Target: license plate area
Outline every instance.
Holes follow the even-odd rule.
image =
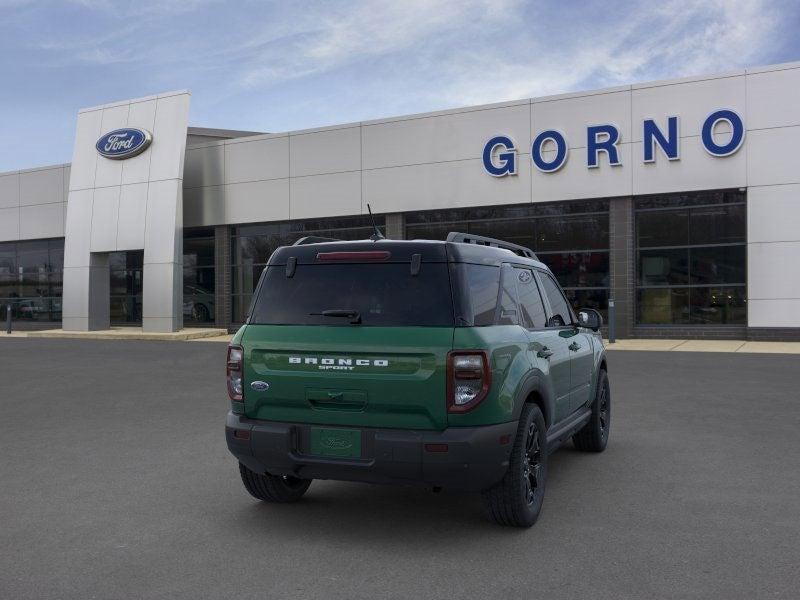
[[[341,458],[362,458],[361,430],[324,427],[310,427],[310,455]]]

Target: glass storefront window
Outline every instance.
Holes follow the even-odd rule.
[[[215,322],[215,291],[216,287],[215,254],[215,237],[213,228],[199,228],[185,231],[183,243],[183,318],[185,326],[207,326]]]
[[[12,318],[27,321],[57,322],[61,320],[63,253],[64,239],[52,239],[4,243],[0,243],[0,303],[3,307],[2,314],[5,318],[5,307],[11,304]]]
[[[746,194],[735,190],[666,195],[637,198],[635,202],[637,269],[637,323],[644,324],[746,325]]]
[[[142,323],[143,284],[143,263],[144,255],[143,251],[124,251],[109,253],[110,289],[110,321],[112,325],[134,325]]]
[[[530,247],[554,273],[574,308],[596,308],[606,317],[610,282],[609,251],[609,199],[600,200],[426,211],[406,214],[406,239],[445,239],[451,230],[496,238]]]
[[[372,222],[369,216],[354,216],[275,223],[239,225],[233,228],[231,255],[232,255],[231,273],[232,277],[232,323],[242,323],[246,317],[253,291],[271,253],[280,246],[290,245],[302,237],[313,236],[346,240],[368,239],[373,232]],[[385,234],[385,216],[376,214],[375,221],[381,231]]]

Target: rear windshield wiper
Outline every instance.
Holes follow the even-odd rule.
[[[361,316],[358,311],[350,309],[334,309],[330,310],[324,310],[319,313],[310,313],[310,315],[315,316],[349,318],[351,324],[362,324]]]

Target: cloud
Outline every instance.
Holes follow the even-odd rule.
[[[380,0],[362,1],[332,7],[328,3],[305,11],[292,28],[282,30],[280,36],[274,36],[274,23],[268,23],[266,32],[245,43],[239,51],[251,51],[239,76],[240,83],[248,87],[260,85],[273,85],[289,79],[324,73],[357,63],[367,63],[376,58],[402,53],[412,55],[430,45],[437,45],[437,38],[459,32],[471,22],[483,22],[485,26],[493,26],[502,10],[511,10],[520,3],[513,0],[406,0],[402,2]]]
[[[1,0],[0,51],[5,59],[1,68],[0,113],[5,115],[4,131],[23,121],[31,138],[64,124],[57,120],[76,108],[169,89],[186,88],[193,90],[192,119],[207,125],[279,131],[685,76],[706,74],[800,58],[800,45],[795,34],[800,18],[800,7],[795,0],[662,0],[656,3],[636,0],[394,0],[302,1],[140,0],[132,3],[107,0]],[[28,166],[16,151],[0,157],[15,166]],[[59,154],[53,161],[69,159]]]
[[[559,44],[534,42],[527,53],[514,55],[512,61],[498,53],[475,53],[451,68],[454,74],[446,83],[444,95],[448,102],[472,104],[545,95],[659,79],[716,73],[768,61],[777,39],[775,33],[782,16],[775,4],[757,0],[705,0],[689,2],[669,2],[661,6],[639,8],[626,14],[626,18],[607,24],[599,17],[595,28],[590,27],[578,37],[561,39]]]

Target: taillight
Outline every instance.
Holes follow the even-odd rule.
[[[228,393],[231,400],[236,401],[242,401],[243,397],[243,348],[239,346],[230,345],[227,350],[227,365],[226,369]]]
[[[466,412],[472,409],[487,396],[491,383],[491,372],[489,364],[488,352],[481,350],[461,350],[448,353],[447,374],[447,403],[449,412]]]

